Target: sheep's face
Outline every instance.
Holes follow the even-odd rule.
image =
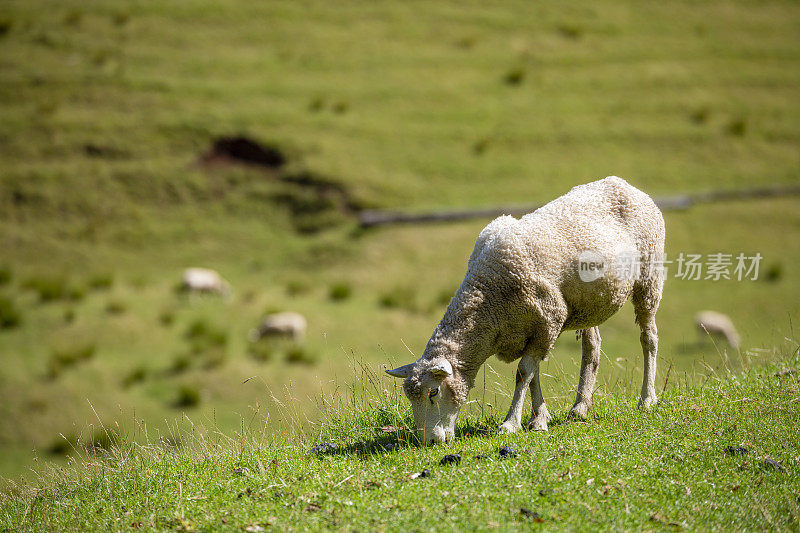
[[[448,381],[453,373],[452,367],[448,361],[443,359],[433,360],[423,360],[392,370],[387,370],[387,374],[397,377],[405,378],[403,389],[411,403],[416,428],[421,442],[428,444],[443,442],[453,438],[455,423],[460,410]]]

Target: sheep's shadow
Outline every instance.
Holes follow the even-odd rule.
[[[381,432],[371,437],[362,439],[345,445],[338,445],[331,443],[320,443],[311,448],[310,453],[321,458],[327,456],[343,456],[354,457],[364,460],[371,459],[383,454],[395,452],[402,449],[423,447],[415,432],[407,427],[401,427],[389,433]],[[489,423],[482,423],[468,422],[464,425],[456,428],[455,436],[457,440],[465,438],[490,436],[498,433],[497,424]],[[376,428],[376,431],[382,431],[384,428]]]
[[[380,435],[372,438],[365,439],[344,445],[339,445],[328,443],[321,443],[311,448],[310,453],[320,458],[328,456],[344,456],[357,458],[363,460],[371,459],[379,455],[394,452],[402,448],[417,447],[420,445],[415,441],[410,439],[404,442],[392,435]]]
[[[395,432],[378,434],[370,438],[366,438],[344,445],[338,445],[331,443],[320,443],[311,448],[310,453],[320,458],[334,456],[342,456],[353,457],[363,460],[369,460],[381,455],[395,452],[403,449],[423,447],[415,432],[407,428],[400,428]],[[470,422],[455,429],[455,439],[490,437],[499,434],[499,422],[493,420],[489,422],[474,423]],[[550,424],[556,426],[566,423],[574,423],[566,417],[554,417]]]

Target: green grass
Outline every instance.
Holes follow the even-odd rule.
[[[799,386],[800,361],[795,353],[769,366],[741,373],[711,372],[673,381],[651,413],[638,412],[632,386],[596,392],[595,410],[587,422],[573,423],[565,421],[567,404],[558,406],[549,433],[522,432],[511,436],[496,434],[497,417],[492,413],[462,415],[454,443],[426,448],[417,447],[408,434],[409,410],[400,399],[397,386],[382,394],[385,380],[363,365],[369,391],[354,391],[320,400],[326,405],[326,418],[310,431],[290,436],[265,437],[258,412],[242,421],[242,430],[232,438],[193,424],[165,443],[138,424],[136,438],[149,437],[144,444],[120,439],[114,429],[95,431],[90,456],[74,445],[75,468],[50,471],[31,484],[15,484],[10,492],[0,495],[0,527],[22,531],[57,530],[94,531],[136,528],[183,530],[251,529],[310,530],[513,530],[533,527],[549,530],[796,530],[800,516],[800,438],[795,430],[800,421]],[[460,464],[439,465],[444,454],[460,453]],[[311,448],[327,441],[337,446],[332,452],[316,453]],[[510,446],[518,456],[501,458],[499,447]],[[427,468],[429,476],[411,478]]]
[[[586,181],[616,173],[653,195],[798,181],[800,6],[791,1],[655,2],[563,2],[556,6],[516,1],[491,6],[458,2],[262,2],[189,0],[176,5],[148,0],[128,6],[106,0],[9,0],[0,5],[0,310],[15,326],[0,329],[0,473],[11,477],[63,455],[35,456],[58,439],[96,422],[134,426],[119,413],[133,413],[165,433],[182,386],[199,393],[191,415],[233,431],[252,406],[290,386],[299,410],[313,422],[321,415],[311,398],[353,384],[349,354],[376,366],[402,363],[420,354],[460,279],[483,220],[447,226],[398,227],[362,232],[344,205],[415,210],[545,202]],[[668,253],[761,252],[771,281],[746,282],[668,280],[658,320],[661,339],[660,381],[671,363],[680,374],[724,359],[710,342],[699,343],[691,318],[698,309],[717,309],[729,314],[742,333],[742,359],[754,361],[790,337],[800,316],[800,212],[796,198],[706,206],[666,215]],[[310,328],[297,365],[284,353],[251,355],[247,336],[268,308],[304,313]],[[279,148],[289,160],[287,167],[274,175],[249,167],[203,165],[198,162],[218,136],[244,134]],[[608,384],[631,378],[642,356],[628,307],[602,327],[605,356],[600,376]],[[185,298],[171,291],[189,265],[218,269],[233,285],[233,299]],[[54,352],[92,344],[94,356],[47,378]],[[492,363],[498,376],[475,396],[501,394],[497,409],[504,409],[514,367]],[[565,335],[550,359],[574,376],[579,345]],[[270,404],[270,432],[279,433],[294,425]],[[575,383],[544,382],[549,399],[567,397]],[[310,177],[330,188],[323,197],[287,178]],[[199,320],[212,334],[188,340],[184,333]]]

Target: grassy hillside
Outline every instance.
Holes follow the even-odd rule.
[[[116,450],[79,460],[79,475],[56,471],[41,478],[34,488],[22,486],[0,498],[0,526],[20,531],[59,530],[101,531],[137,528],[182,530],[349,530],[515,530],[522,527],[561,530],[796,530],[800,519],[800,439],[794,429],[800,421],[798,398],[798,360],[795,353],[777,365],[741,374],[716,373],[697,377],[696,383],[674,382],[650,415],[636,411],[633,390],[597,393],[597,410],[586,423],[568,423],[559,412],[549,433],[523,432],[512,436],[493,434],[497,419],[473,417],[459,425],[459,438],[448,446],[420,448],[407,443],[407,409],[398,409],[397,389],[387,396],[375,395],[377,406],[330,412],[325,424],[302,438],[266,438],[254,427],[230,439],[194,430],[181,450],[153,440],[143,447],[124,440]],[[439,464],[446,454],[460,454],[458,463]],[[327,451],[315,453],[311,446],[329,442]],[[343,397],[358,405],[357,396]],[[504,458],[498,450],[509,447]]]
[[[359,232],[352,211],[361,207],[410,209],[546,202],[582,182],[616,173],[653,195],[798,181],[800,9],[796,2],[637,2],[560,3],[557,7],[512,1],[495,6],[458,2],[211,2],[7,1],[0,6],[0,398],[0,475],[25,473],[38,449],[40,460],[63,457],[62,433],[72,442],[95,432],[97,420],[129,430],[134,417],[165,433],[182,413],[232,431],[256,404],[270,411],[269,431],[294,423],[267,401],[272,392],[282,399],[288,386],[310,420],[319,416],[311,397],[353,385],[352,358],[376,365],[398,363],[419,354],[464,271],[476,235],[487,221]],[[764,260],[759,282],[668,280],[660,316],[662,384],[671,363],[676,373],[755,361],[783,342],[800,316],[800,214],[797,198],[708,206],[666,215],[668,253],[762,253]],[[638,334],[628,307],[604,327],[603,382],[640,380]],[[294,309],[308,316],[309,334],[305,346],[250,349],[245,336],[265,312]],[[278,148],[288,161],[279,171],[206,160],[215,138],[244,135]],[[183,268],[197,265],[218,269],[234,286],[233,300],[186,299],[172,292]],[[698,340],[691,317],[705,307],[730,314],[744,338],[740,354]],[[544,372],[573,377],[543,382],[549,399],[567,399],[574,384],[578,344],[565,335]],[[472,394],[505,410],[513,369],[493,363],[485,387]]]

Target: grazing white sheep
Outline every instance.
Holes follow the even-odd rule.
[[[205,268],[193,267],[184,270],[181,285],[182,290],[192,293],[214,293],[219,294],[226,298],[231,295],[231,286],[218,272]]]
[[[266,316],[259,327],[250,331],[249,338],[252,343],[266,337],[287,337],[295,341],[300,341],[304,340],[307,327],[307,323],[305,317],[299,313],[291,312],[282,312]]]
[[[696,313],[694,321],[702,340],[708,335],[719,337],[723,339],[734,349],[738,349],[740,342],[740,337],[730,318],[726,315],[715,311],[706,310]]]
[[[580,186],[519,220],[507,215],[496,218],[480,234],[468,263],[466,276],[432,335],[420,360],[386,372],[404,379],[404,391],[411,402],[417,429],[423,442],[438,442],[453,438],[456,418],[484,361],[494,354],[507,363],[519,359],[514,396],[501,430],[509,432],[520,430],[525,392],[530,386],[534,408],[528,425],[531,430],[546,430],[550,417],[539,382],[539,365],[547,356],[562,330],[582,330],[582,361],[576,401],[569,414],[583,420],[592,406],[592,395],[599,363],[601,341],[598,327],[632,298],[644,356],[644,376],[639,405],[646,410],[657,402],[654,386],[658,337],[655,316],[662,295],[665,228],[663,217],[649,196],[614,176]]]

